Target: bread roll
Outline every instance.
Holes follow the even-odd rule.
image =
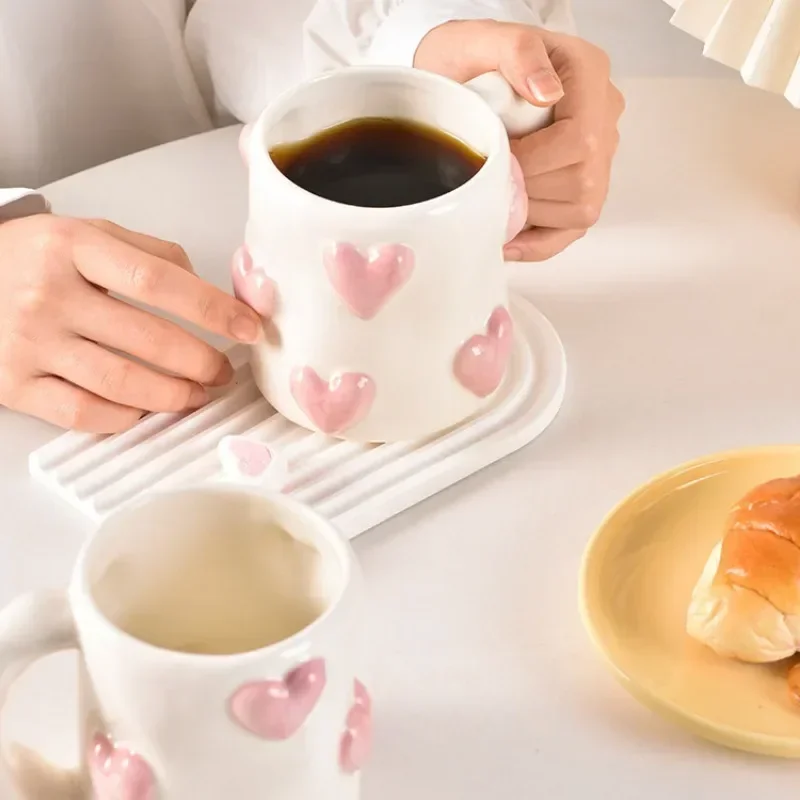
[[[724,538],[714,549],[693,592],[687,615],[687,633],[710,647],[720,655],[755,663],[773,662],[790,657],[800,650],[800,476],[774,480],[757,487],[734,506],[727,520]]]

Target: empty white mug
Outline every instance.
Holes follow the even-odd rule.
[[[280,495],[266,496],[261,490],[219,486],[153,495],[110,516],[81,550],[68,592],[36,594],[20,598],[0,614],[0,688],[8,685],[32,661],[59,650],[78,649],[81,655],[80,727],[83,759],[78,772],[61,772],[19,746],[3,748],[12,779],[25,800],[335,800],[358,799],[360,772],[368,757],[372,730],[369,682],[362,669],[361,582],[350,546],[330,525],[306,507]]]
[[[266,309],[275,295],[274,313],[265,322],[265,340],[252,349],[254,378],[267,399],[282,414],[299,425],[334,436],[368,442],[411,440],[445,430],[479,411],[502,384],[513,341],[513,322],[509,313],[502,246],[526,225],[527,201],[521,170],[512,157],[504,121],[518,134],[547,124],[551,112],[525,104],[496,73],[478,78],[471,89],[425,71],[393,67],[356,67],[329,73],[290,90],[267,108],[241,144],[249,170],[249,215],[244,246],[233,262],[235,293],[258,310]],[[287,178],[270,159],[269,150],[276,145],[303,140],[340,123],[366,117],[398,118],[423,123],[455,136],[487,159],[478,172],[461,187],[426,202],[391,208],[360,207],[333,202],[306,191]]]

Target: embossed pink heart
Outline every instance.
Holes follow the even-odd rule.
[[[369,412],[375,397],[376,389],[374,381],[368,376],[362,373],[336,373],[327,383],[310,367],[299,367],[293,370],[290,379],[290,386],[292,394],[299,407],[319,430],[327,434],[338,434],[360,422]]]
[[[230,714],[239,725],[260,738],[276,741],[289,739],[299,730],[315,707],[327,683],[324,659],[313,659],[292,670],[282,679],[257,681],[243,685],[235,692],[230,701]]]
[[[496,308],[491,315],[486,327],[486,334],[478,334],[471,337],[460,347],[454,362],[454,373],[458,381],[468,390],[480,398],[486,397],[497,389],[505,373],[513,344],[513,323],[509,312],[502,306]]]
[[[218,454],[224,473],[231,479],[251,484],[268,486],[277,490],[283,489],[287,481],[288,473],[288,466],[284,457],[267,444],[245,436],[230,435],[222,438],[218,445]]]
[[[270,316],[273,310],[275,297],[275,286],[262,267],[256,266],[247,247],[243,245],[235,253],[232,260],[231,271],[234,293],[236,297],[263,316]]]
[[[359,318],[366,320],[372,319],[390,299],[409,279],[415,266],[414,252],[409,247],[399,244],[384,244],[368,248],[365,255],[354,244],[339,242],[326,247],[323,256],[324,264],[331,283],[350,311]]]
[[[142,757],[119,745],[115,746],[109,738],[101,734],[97,734],[92,741],[88,759],[90,776],[95,800],[156,800],[156,788],[155,781],[151,768]]]
[[[529,200],[523,172],[518,160],[512,153],[511,158],[511,174],[510,178],[512,197],[506,233],[506,243],[512,240],[526,227],[529,207]]]
[[[346,730],[342,737],[340,745],[340,765],[345,772],[352,773],[359,771],[365,766],[371,753],[373,733],[372,722],[372,705],[370,696],[366,688],[357,678],[354,683],[354,703],[349,712],[346,721]]]

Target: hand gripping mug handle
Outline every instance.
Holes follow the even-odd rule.
[[[521,138],[550,125],[553,120],[553,107],[536,107],[519,95],[499,72],[493,71],[479,76],[467,82],[465,86],[481,96],[502,121],[511,139]],[[506,242],[510,241],[529,226],[527,222],[528,210],[528,199],[522,170],[516,158],[512,153],[511,160],[511,183],[512,189],[508,224],[506,234]]]
[[[499,72],[493,71],[481,75],[463,84],[483,98],[502,121],[510,138],[514,139],[524,137],[553,123],[553,108],[535,106],[519,95]]]
[[[8,605],[0,614],[0,716],[6,703],[11,686],[29,666],[45,656],[79,647],[77,634],[65,592],[40,592],[21,596]],[[0,758],[5,771],[22,800],[82,800],[84,796],[83,783],[80,773],[72,770],[62,770],[51,765],[36,753],[18,744],[7,744],[0,735]]]

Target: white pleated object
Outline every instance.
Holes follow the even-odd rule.
[[[665,0],[675,11],[671,21],[673,25],[704,42],[704,56],[739,71],[747,84],[765,90],[784,95],[793,106],[800,108],[800,0]]]

